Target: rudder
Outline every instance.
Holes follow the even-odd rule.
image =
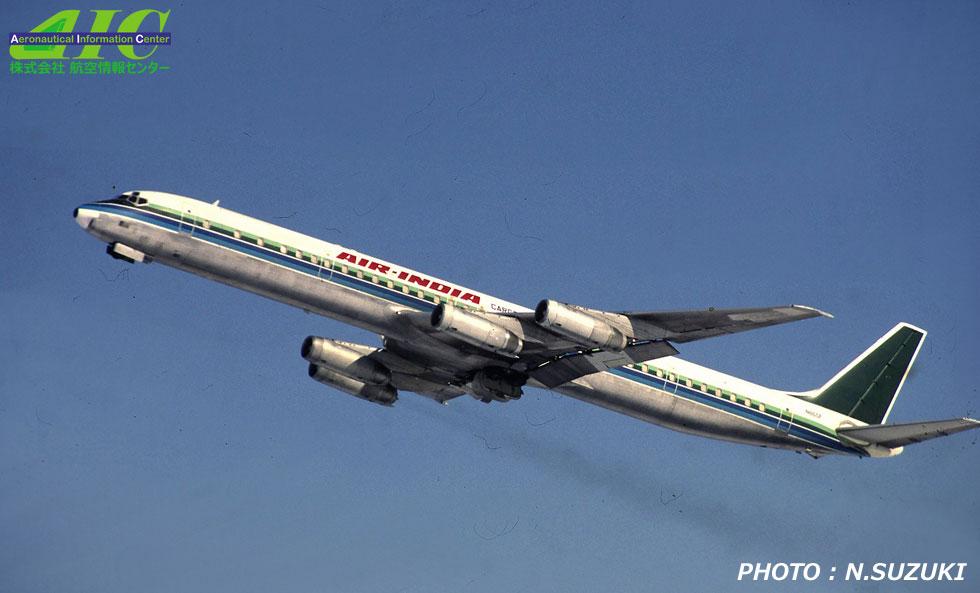
[[[819,405],[869,424],[879,424],[885,422],[923,342],[927,332],[908,323],[899,323],[822,387],[811,401]]]

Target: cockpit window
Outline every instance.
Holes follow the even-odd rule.
[[[138,191],[131,194],[122,194],[109,200],[103,201],[106,203],[110,203],[127,204],[139,207],[147,204],[148,200],[139,196]]]

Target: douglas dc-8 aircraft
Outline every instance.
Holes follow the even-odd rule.
[[[980,421],[968,418],[901,424],[884,424],[927,332],[901,322],[820,388],[796,393],[767,388],[676,358],[676,344],[829,314],[797,304],[765,308],[661,312],[609,312],[543,299],[534,310],[225,209],[214,204],[162,192],[131,191],[109,200],[87,203],[74,210],[76,222],[106,244],[110,256],[133,263],[155,261],[381,334],[382,349],[310,335],[300,348],[312,379],[365,400],[390,407],[402,391],[410,391],[443,403],[466,393],[484,402],[505,402],[520,398],[525,385],[545,388],[643,420],[683,432],[752,445],[793,450],[817,457],[830,454],[882,457],[898,456],[906,445],[980,426]]]

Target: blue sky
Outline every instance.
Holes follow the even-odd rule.
[[[975,3],[606,3],[596,6],[523,1],[513,3],[255,4],[173,6],[168,27],[175,42],[156,56],[173,70],[150,77],[0,77],[0,186],[6,207],[0,282],[0,591],[628,591],[781,590],[735,581],[739,561],[823,562],[958,561],[980,567],[980,485],[975,434],[961,435],[910,448],[895,460],[822,459],[720,443],[678,434],[541,390],[511,404],[487,406],[466,398],[444,407],[406,393],[393,410],[370,405],[308,380],[298,346],[309,333],[378,344],[375,336],[157,265],[131,267],[113,260],[70,219],[76,204],[134,188],[165,190],[207,200],[530,306],[546,297],[607,309],[643,310],[806,303],[837,316],[684,346],[682,356],[757,382],[793,390],[816,387],[899,320],[915,323],[931,332],[890,420],[897,422],[980,414],[976,384],[980,157],[980,7]],[[0,15],[8,32],[29,29],[65,4],[4,3]],[[856,586],[863,591],[919,591],[909,584]],[[855,585],[820,581],[806,591],[850,591]],[[974,590],[977,576],[968,581],[928,590]]]

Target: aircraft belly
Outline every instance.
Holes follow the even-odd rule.
[[[796,450],[819,449],[821,453],[829,452],[768,426],[656,389],[617,377],[608,373],[601,373],[582,378],[560,387],[555,390],[571,397],[651,423],[684,433],[745,444]]]

